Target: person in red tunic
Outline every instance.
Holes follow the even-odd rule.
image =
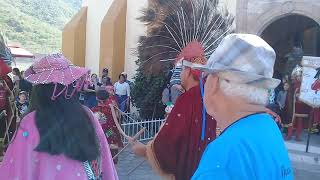
[[[296,98],[295,101],[294,110],[295,114],[299,114],[300,116],[297,117],[297,115],[293,121],[293,125],[288,128],[288,133],[286,138],[284,139],[289,140],[292,138],[293,133],[293,129],[295,126],[295,140],[297,141],[301,141],[301,133],[303,132],[304,126],[304,119],[307,119],[311,111],[311,107],[299,100],[299,96],[302,78],[302,68],[298,66],[293,70],[292,76],[294,88],[294,97],[292,98]],[[301,117],[301,115],[306,115],[306,118]]]
[[[133,151],[138,155],[146,157],[154,169],[161,176],[166,179],[186,180],[191,178],[199,163],[201,157],[207,145],[216,138],[216,122],[212,117],[207,114],[205,116],[205,121],[203,121],[204,106],[202,100],[200,79],[201,77],[201,72],[184,66],[181,73],[181,82],[186,92],[178,98],[172,110],[160,131],[153,140],[146,145],[132,140]],[[206,62],[201,45],[197,43],[189,43],[189,44],[177,59],[182,59],[191,63],[198,64],[203,64]],[[203,127],[205,130],[202,138],[201,136]]]
[[[12,91],[13,89],[13,84],[10,78],[7,74],[11,72],[11,68],[0,58],[0,114],[1,112],[0,121],[0,138],[4,138],[5,136],[7,127],[11,120],[10,128],[7,130],[9,130],[9,134],[7,134],[5,139],[4,140],[4,144],[10,143],[9,142],[7,136],[9,135],[9,139],[12,137],[15,131],[16,122],[14,120],[14,114],[12,106],[13,99],[14,99]],[[2,153],[0,149],[0,156],[1,154]]]
[[[0,111],[1,115],[0,120],[0,138],[4,138],[5,136],[7,125],[13,117],[12,118],[13,114],[10,101],[13,99],[13,94],[6,82],[2,79],[0,79]],[[7,140],[6,138],[5,140]]]
[[[98,90],[97,95],[98,105],[95,107],[91,109],[98,118],[104,132],[107,138],[108,142],[110,146],[111,152],[113,156],[118,153],[119,148],[123,147],[123,145],[120,134],[115,124],[112,114],[111,109],[109,105],[112,104],[115,106],[118,106],[112,97],[113,96],[109,96],[108,92],[104,90]],[[114,162],[117,163],[117,159],[115,159]]]
[[[278,96],[279,102],[283,95],[284,97],[285,95],[284,100],[285,100],[283,105],[280,105],[281,109],[281,114],[282,126],[284,130],[285,134],[285,138],[288,134],[288,128],[292,126],[293,105],[293,100],[294,88],[290,81],[285,81],[284,84],[284,91],[280,91]]]

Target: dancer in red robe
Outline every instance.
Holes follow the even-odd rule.
[[[11,68],[5,63],[3,59],[0,58],[0,114],[1,112],[0,121],[0,138],[6,138],[2,140],[4,144],[10,143],[9,142],[8,138],[10,139],[13,135],[15,131],[16,122],[14,120],[14,114],[12,106],[13,99],[14,99],[12,91],[13,87],[13,84],[10,78],[7,74],[11,72]],[[8,128],[9,123],[10,124],[10,128],[8,130]],[[9,134],[6,133],[7,128]],[[2,153],[0,149],[0,154]]]
[[[146,9],[146,14],[141,18],[149,27],[147,36],[141,37],[138,48],[140,67],[146,74],[150,73],[155,74],[164,70],[165,64],[162,62],[170,62],[170,60],[175,60],[175,62],[182,62],[181,83],[186,92],[178,98],[171,112],[156,137],[146,145],[138,142],[131,139],[132,147],[135,154],[145,157],[156,171],[166,179],[186,180],[190,179],[198,166],[201,157],[208,144],[216,138],[216,121],[206,113],[203,102],[203,87],[204,81],[201,71],[192,69],[190,67],[202,66],[204,64],[223,38],[229,33],[232,28],[232,24],[233,18],[226,13],[220,11],[218,7],[218,1],[204,0],[168,0],[159,2],[150,0],[150,8]],[[158,9],[160,16],[154,16]],[[181,24],[180,28],[177,24]]]
[[[290,140],[292,138],[293,132],[293,128],[295,128],[295,140],[297,141],[301,141],[301,135],[304,129],[304,121],[309,119],[308,118],[308,117],[312,109],[311,107],[299,100],[299,96],[302,78],[302,68],[298,66],[293,70],[292,76],[294,87],[294,93],[295,97],[294,111],[296,115],[294,116],[297,116],[293,119],[292,126],[288,127],[288,133],[286,139],[286,140]]]
[[[109,96],[107,91],[103,90],[98,90],[97,95],[98,104],[96,107],[92,108],[92,110],[98,118],[96,119],[98,119],[107,138],[110,148],[112,155],[113,156],[117,154],[119,150],[119,148],[123,147],[123,145],[119,131],[117,128],[113,118],[110,106],[110,104],[117,106],[116,102],[112,96],[113,95]],[[113,163],[117,163],[117,159],[115,159]]]
[[[133,142],[133,150],[136,154],[141,155],[146,157],[154,169],[162,176],[167,179],[176,179],[181,180],[190,179],[198,165],[201,157],[207,145],[216,138],[216,123],[211,116],[205,113],[201,93],[201,72],[184,66],[181,75],[181,82],[186,91],[185,93],[178,98],[175,105],[162,128],[153,141],[149,142],[147,146],[144,145],[138,142]],[[183,59],[183,62],[187,62],[195,64],[205,64],[206,62],[203,49],[200,43],[192,42],[187,45],[177,59]],[[204,133],[202,137],[202,132]]]

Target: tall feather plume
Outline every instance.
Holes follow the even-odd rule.
[[[222,11],[218,9],[218,0],[149,0],[149,8],[142,10],[143,16],[138,19],[147,25],[148,31],[147,35],[140,37],[139,44],[137,50],[139,59],[138,64],[141,69],[146,73],[151,74],[157,74],[163,70],[167,66],[174,63],[174,61],[184,48],[191,42],[195,41],[200,43],[205,51],[206,58],[209,58],[210,54],[212,54],[222,39],[232,31],[233,18],[226,10]]]

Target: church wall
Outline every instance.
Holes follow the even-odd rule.
[[[126,28],[127,0],[118,0],[113,2],[103,20],[101,24],[100,45],[100,56],[99,69],[101,74],[103,68],[106,67],[109,69],[109,76],[112,80],[114,82],[118,81],[118,75],[124,71],[125,61],[126,36]]]
[[[125,62],[125,66],[124,68],[128,75],[128,77],[131,81],[134,76],[136,72],[137,66],[135,62],[137,58],[136,50],[139,38],[141,36],[146,34],[146,29],[145,25],[138,20],[137,19],[141,14],[141,9],[145,7],[147,7],[148,1],[149,0],[128,0],[127,11],[127,18],[126,39],[126,47]]]
[[[136,66],[135,62],[137,59],[137,55],[135,52],[136,47],[140,36],[146,34],[146,28],[139,20],[135,19],[141,15],[141,9],[145,7],[147,7],[148,1],[149,0],[128,0],[127,3],[128,3],[127,10],[127,20],[126,41],[126,49],[125,66],[125,70],[128,74],[128,78],[131,79],[133,78],[137,68],[137,64]],[[219,5],[221,9],[227,9],[230,14],[235,17],[236,13],[236,0],[220,0]]]
[[[88,1],[90,0],[82,0],[82,7],[87,7],[88,5]]]
[[[225,9],[227,10],[230,15],[234,17],[234,29],[236,29],[236,24],[237,16],[236,18],[237,8],[237,0],[220,0],[219,3],[220,8]]]
[[[235,17],[235,23],[234,23],[236,32],[245,33],[251,33],[260,35],[266,27],[276,20],[290,14],[299,14],[304,15],[313,19],[320,24],[320,4],[320,0],[291,0],[287,1],[281,0],[220,0],[219,6],[222,8],[227,8],[230,14]],[[85,0],[84,3],[88,5],[87,29],[86,48],[86,66],[92,69],[94,73],[99,73],[100,37],[100,31],[102,19],[106,14],[113,0]],[[127,10],[126,31],[125,35],[126,37],[124,70],[127,72],[130,79],[134,76],[135,71],[137,67],[135,63],[137,56],[134,52],[138,41],[139,36],[145,34],[146,28],[135,18],[139,16],[141,8],[147,6],[147,0],[127,0],[128,5]]]
[[[78,66],[84,67],[85,66],[85,62],[86,40],[86,27],[87,11],[87,7],[82,7],[78,13],[74,16],[70,22],[66,24],[63,30],[62,35],[62,51],[65,57],[66,57],[74,64]]]
[[[265,28],[273,22],[278,19],[287,15],[294,14],[298,14],[306,16],[314,20],[320,24],[320,10],[319,12],[320,4],[320,0],[292,0],[288,1],[280,0],[237,0],[237,8],[236,13],[237,19],[236,23],[238,32],[247,33],[251,33],[255,34],[260,35]]]
[[[85,62],[86,67],[91,69],[93,73],[99,73],[99,69],[100,49],[100,36],[101,24],[103,19],[107,13],[109,8],[113,1],[114,0],[89,0],[86,2],[88,6],[87,19],[87,23],[86,30],[87,34],[86,41],[86,64]]]

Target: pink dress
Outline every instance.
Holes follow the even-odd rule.
[[[53,156],[46,153],[41,153],[34,151],[35,148],[38,144],[39,140],[39,136],[37,128],[35,124],[35,111],[26,116],[21,122],[19,129],[14,140],[7,150],[3,161],[0,166],[0,180],[86,180],[88,179],[83,166],[82,162],[69,159],[63,155]],[[108,143],[106,139],[99,123],[95,118],[92,121],[96,130],[100,142],[102,165],[102,180],[118,180],[118,178],[115,167],[113,162]],[[91,115],[91,117],[94,117],[91,111],[87,110]]]

